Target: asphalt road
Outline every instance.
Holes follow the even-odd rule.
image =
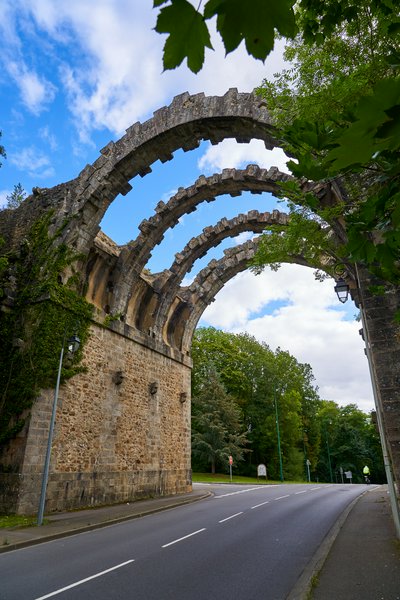
[[[65,600],[256,600],[283,600],[293,587],[307,564],[340,514],[353,499],[365,490],[365,485],[300,485],[256,486],[210,486],[215,495],[209,499],[131,521],[0,555],[0,600],[43,600],[50,598]]]

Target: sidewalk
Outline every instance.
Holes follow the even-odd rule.
[[[372,487],[357,500],[348,513],[344,513],[306,569],[287,600],[400,600],[400,542],[396,538],[386,486]],[[46,517],[49,522],[41,527],[31,527],[19,529],[0,529],[0,553],[50,540],[105,526],[207,498],[211,494],[205,489],[199,488],[190,493],[175,496],[138,501],[133,503],[65,513],[58,513]],[[312,581],[315,585],[310,592]]]
[[[335,538],[332,546],[319,574],[315,574],[317,582],[310,596],[310,600],[400,600],[400,542],[396,536],[386,485],[370,489],[353,506]]]

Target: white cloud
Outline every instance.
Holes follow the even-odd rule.
[[[64,58],[59,71],[61,80],[68,97],[69,107],[82,141],[89,143],[91,132],[96,129],[107,128],[118,135],[137,120],[143,120],[162,105],[169,103],[174,95],[187,91],[191,93],[204,92],[209,95],[222,95],[231,87],[237,87],[241,91],[250,91],[261,83],[264,78],[279,70],[283,64],[282,54],[283,42],[277,42],[276,49],[267,59],[265,64],[249,57],[242,43],[239,49],[225,58],[225,52],[219,36],[213,30],[212,37],[215,52],[208,51],[204,68],[196,76],[184,65],[172,71],[162,72],[162,51],[166,36],[162,36],[153,31],[158,11],[152,9],[151,2],[133,2],[127,0],[111,3],[107,0],[98,0],[94,11],[92,0],[80,0],[79,4],[60,0],[25,0],[19,4],[15,1],[7,4],[15,10],[14,14],[31,12],[40,31],[59,43],[67,42],[70,48],[74,45],[76,50]],[[26,72],[22,84],[29,94],[31,107],[42,107],[45,99],[51,101],[55,91],[33,73]],[[74,60],[79,53],[79,61]]]
[[[283,265],[278,272],[267,271],[258,277],[247,271],[240,274],[224,287],[204,313],[202,322],[237,333],[245,330],[260,341],[264,341],[274,350],[278,347],[291,353],[301,362],[311,364],[322,399],[331,399],[340,404],[356,403],[363,410],[368,411],[373,408],[373,400],[363,342],[359,334],[360,323],[346,319],[348,311],[356,313],[356,308],[338,305],[331,280],[320,282],[315,281],[312,270],[296,265]]]
[[[7,63],[7,68],[8,72],[13,79],[20,91],[21,102],[27,107],[29,111],[38,116],[53,100],[55,96],[56,90],[55,86],[43,77],[39,77],[34,71],[30,71],[23,61],[12,61]]]
[[[20,170],[29,173],[30,176],[34,177],[43,178],[54,176],[54,170],[48,157],[40,151],[33,147],[27,147],[18,152],[11,155],[9,157],[10,162]]]
[[[39,130],[39,134],[42,139],[46,142],[47,142],[49,146],[52,151],[56,151],[58,147],[58,145],[56,137],[53,133],[51,133],[49,128],[50,127],[46,126]]]
[[[289,159],[284,153],[282,149],[278,148],[271,150],[266,149],[262,140],[252,140],[249,144],[238,143],[233,139],[227,139],[216,145],[210,145],[203,156],[199,159],[198,164],[199,169],[206,174],[210,174],[218,170],[225,168],[242,168],[250,164],[257,164],[263,168],[269,168],[274,165],[282,172],[289,173],[286,163]]]
[[[259,236],[254,235],[254,233],[249,231],[245,231],[243,232],[242,232],[237,236],[233,238],[233,241],[235,245],[240,245],[253,238],[257,237]]]

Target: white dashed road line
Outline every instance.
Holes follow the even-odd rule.
[[[252,507],[250,508],[253,509],[254,509],[269,503],[269,501],[264,501],[266,502],[263,502]]]
[[[244,511],[241,511],[219,521],[219,523],[222,523],[238,516],[244,513],[242,512]]]
[[[259,490],[261,488],[257,487],[253,487],[255,488],[250,488],[233,492],[228,493],[215,496],[215,499],[218,499],[230,496],[241,494],[253,491]]]
[[[200,529],[187,535],[172,541],[168,543],[163,545],[162,548],[165,548],[184,540],[189,538],[193,536],[206,530],[206,528],[201,528],[203,529]]]
[[[34,600],[45,600],[52,597],[62,593],[63,592],[78,586],[84,583],[99,577],[133,562],[135,560],[131,559],[108,569],[98,573],[76,582],[72,584],[40,597]]]

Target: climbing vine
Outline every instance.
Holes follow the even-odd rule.
[[[80,350],[72,357],[66,355],[63,363],[62,376],[63,381],[81,371],[82,347],[88,336],[89,325],[93,310],[92,305],[85,300],[79,292],[82,277],[74,268],[80,256],[66,245],[58,242],[61,229],[51,236],[48,231],[53,213],[49,212],[35,223],[21,245],[19,252],[3,255],[4,268],[0,272],[0,288],[4,294],[2,310],[0,316],[0,445],[4,444],[16,435],[23,428],[30,409],[40,390],[55,385],[61,348],[66,339],[75,332],[81,340]]]

